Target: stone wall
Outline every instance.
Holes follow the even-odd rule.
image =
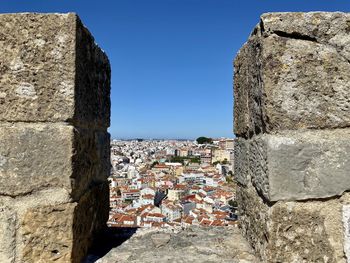
[[[107,56],[96,45],[93,38],[75,14],[26,14],[0,14],[0,214],[0,262],[7,263],[54,262],[80,262],[85,255],[95,232],[104,227],[108,218],[109,204],[109,189],[107,179],[110,169],[108,128],[110,116],[110,66]]]
[[[239,185],[237,196],[241,216],[240,219],[242,231],[263,262],[350,262],[350,236],[349,232],[350,210],[350,164],[350,13],[265,13],[247,41],[239,52],[234,62],[235,74],[234,89],[235,103],[234,116],[235,120],[234,129],[237,136],[235,143],[235,175]]]

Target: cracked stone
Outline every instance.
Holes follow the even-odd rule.
[[[163,246],[168,243],[171,237],[170,234],[162,233],[156,233],[158,234],[153,234],[151,237],[151,239],[156,248]]]
[[[350,91],[350,77],[348,73],[350,69],[350,42],[348,22],[350,18],[350,14],[314,12],[316,13],[271,13],[262,15],[260,24],[257,25],[246,43],[239,52],[234,62],[235,74],[234,90],[235,104],[235,133],[241,137],[248,138],[261,133],[273,133],[284,130],[311,129],[329,129],[350,127],[350,102],[348,98]]]

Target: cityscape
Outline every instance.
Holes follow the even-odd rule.
[[[302,1],[156,0],[112,1],[66,0],[36,1],[2,0],[0,23],[0,263],[287,263],[350,263],[350,1]]]
[[[235,212],[236,205],[235,198],[235,184],[233,180],[234,152],[234,140],[226,138],[214,139],[199,137],[196,141],[182,140],[111,140],[111,175],[109,179],[110,183],[110,214],[108,223],[109,227],[168,227],[179,226],[184,227],[192,225],[207,226],[223,226],[236,225],[237,219]]]

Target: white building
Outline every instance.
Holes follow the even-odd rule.
[[[167,217],[167,221],[172,221],[181,218],[182,213],[182,209],[180,205],[176,205],[171,202],[168,202],[164,201],[161,206],[161,210],[162,214],[166,216]]]

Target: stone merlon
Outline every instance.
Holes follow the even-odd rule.
[[[261,132],[274,133],[283,130],[341,128],[350,127],[350,101],[348,97],[350,90],[350,47],[350,14],[338,13],[321,13],[271,13],[262,15],[260,23],[256,26],[248,40],[239,52],[234,62],[235,74],[235,86],[234,90],[235,104],[234,116],[235,120],[234,129],[237,136],[250,137]]]
[[[107,179],[110,173],[110,137],[107,131],[110,123],[110,66],[107,56],[95,43],[94,39],[75,14],[24,14],[0,14],[0,204],[0,262],[8,263],[31,262],[80,262],[86,254],[95,234],[105,227],[109,211],[109,187]]]
[[[235,143],[235,176],[238,183],[237,198],[240,214],[241,230],[259,256],[262,262],[333,262],[342,263],[349,262],[350,249],[349,224],[349,199],[350,142],[350,14],[313,12],[311,13],[274,13],[264,14],[235,59],[234,64],[234,130],[237,136]]]
[[[67,121],[82,126],[107,128],[110,123],[110,67],[108,59],[104,52],[94,44],[94,39],[81,22],[78,16],[72,13],[66,14],[38,14],[25,13],[21,14],[0,14],[0,61],[0,121],[25,122],[63,122]]]

